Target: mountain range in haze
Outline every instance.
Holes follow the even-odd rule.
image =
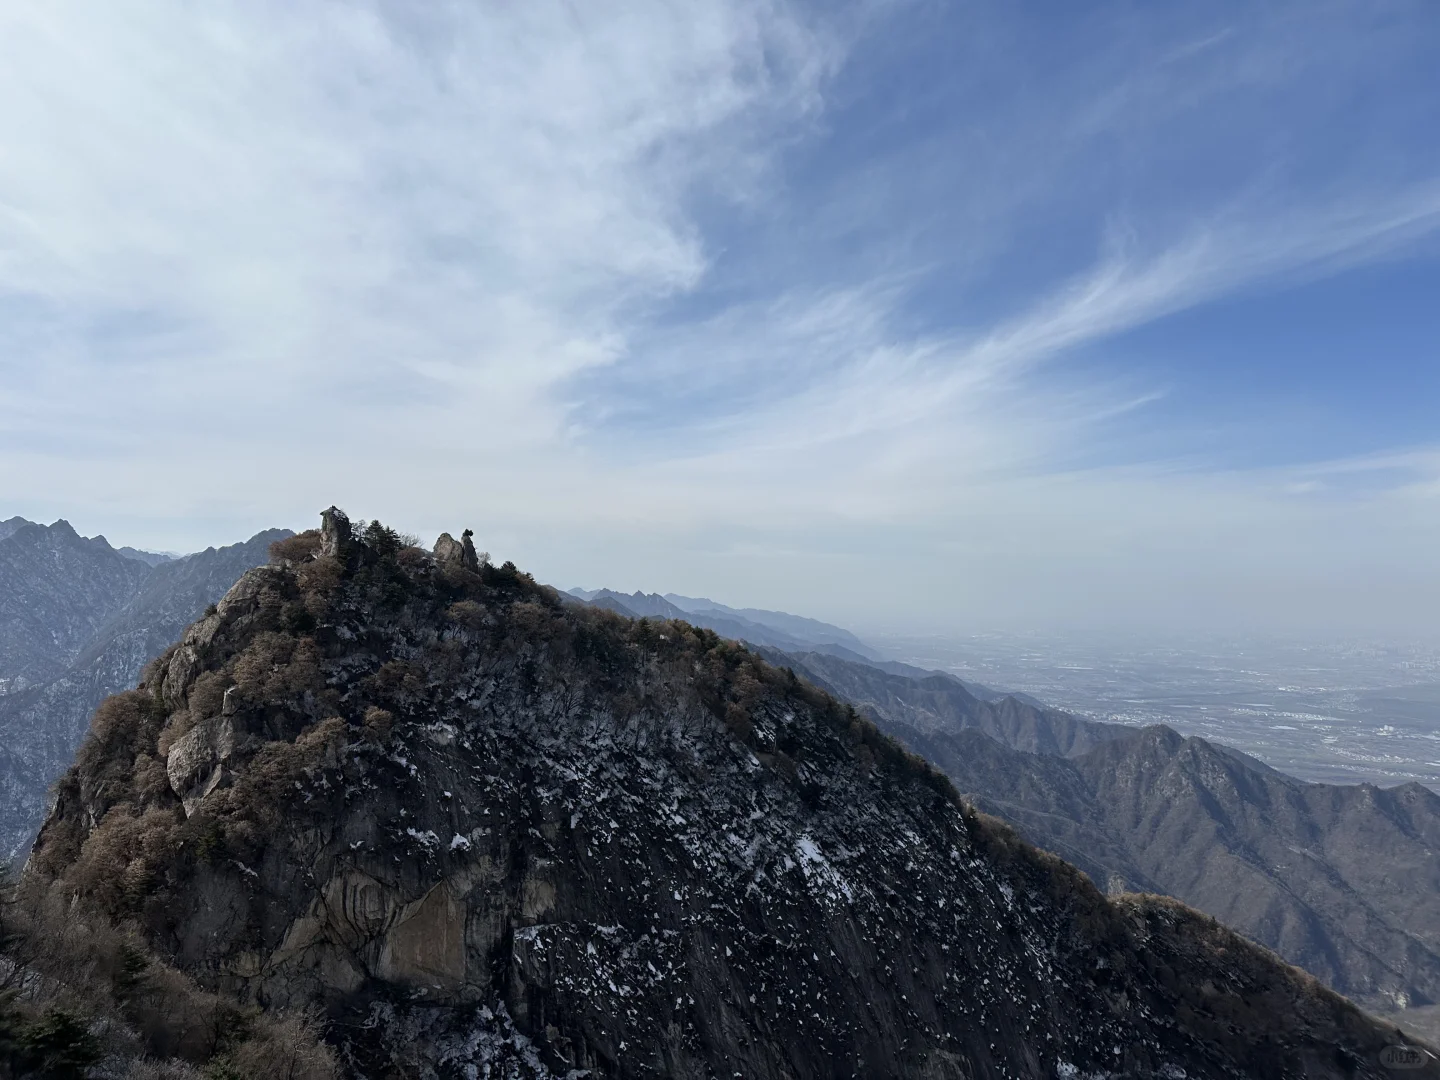
[[[686,621],[627,617],[564,597],[508,563],[496,568],[446,534],[427,552],[377,524],[357,531],[333,508],[319,529],[282,541],[144,670],[136,688],[106,699],[42,829],[11,905],[21,925],[0,940],[0,965],[33,987],[20,1012],[0,1007],[0,1052],[25,1067],[57,1044],[126,1062],[151,1057],[147,1076],[224,1076],[608,1078],[741,1076],[758,1080],[1093,1078],[1379,1080],[1396,1054],[1439,1076],[1428,1050],[1217,922],[1165,897],[1101,894],[1085,876],[966,803],[942,774],[837,698],[746,646]],[[982,703],[976,714],[1079,745],[1104,733],[1028,722],[1022,702]],[[294,1017],[326,1016],[324,1031]]]
[[[71,763],[97,704],[110,694],[132,684],[140,668],[210,604],[218,600],[244,571],[265,561],[269,542],[291,534],[285,530],[267,530],[245,542],[177,558],[125,548],[115,550],[103,537],[83,538],[63,519],[48,526],[13,518],[0,524],[0,691],[0,775],[0,862],[22,856],[44,817],[49,784]]]
[[[827,623],[783,612],[750,608],[737,609],[706,598],[693,598],[671,593],[663,595],[638,592],[628,595],[608,589],[588,590],[575,588],[568,593],[593,605],[631,616],[665,619],[682,619],[714,631],[728,638],[784,649],[826,649],[869,660],[879,660],[879,654],[849,631]]]
[[[1033,700],[890,660],[843,628],[782,612],[733,608],[704,597],[572,589],[564,598],[631,617],[677,619],[750,644],[756,652],[856,705],[883,730],[943,769],[974,804],[1014,824],[1028,839],[1084,869],[1103,890],[1164,892],[1209,913],[1374,1009],[1407,1009],[1405,1021],[1417,1023],[1440,997],[1440,815],[1435,794],[1415,784],[1396,789],[1301,783],[1235,750],[1158,727],[1141,729],[1080,718]],[[177,559],[141,560],[111,548],[102,538],[82,538],[63,521],[48,527],[13,519],[0,525],[0,687],[0,830],[0,850],[22,854],[44,815],[47,785],[69,764],[96,703],[133,682],[142,666],[248,568],[263,563],[268,542],[289,533],[273,529],[246,542]]]

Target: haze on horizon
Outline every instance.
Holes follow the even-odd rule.
[[[1440,604],[1440,330],[1440,18],[1425,0],[1075,8],[866,0],[840,5],[759,0],[489,5],[323,4],[21,1],[0,11],[0,516],[69,521],[118,545],[189,551],[279,525],[304,529],[331,502],[425,536],[470,525],[482,546],[558,585],[671,591],[799,612],[856,627],[1114,626],[1435,635]]]

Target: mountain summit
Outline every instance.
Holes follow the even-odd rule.
[[[278,1012],[323,1008],[342,1067],[354,1076],[709,1077],[1378,1077],[1395,1032],[1260,948],[1178,903],[1140,895],[1106,899],[1077,871],[964,805],[945,778],[832,697],[737,645],[680,620],[636,620],[569,602],[509,564],[496,568],[446,535],[427,553],[376,522],[359,529],[332,509],[324,528],[273,544],[272,564],[251,571],[144,674],[140,687],[104,702],[26,869],[29,888],[134,930],[151,951],[224,998]]]

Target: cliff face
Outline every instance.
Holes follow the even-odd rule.
[[[432,557],[376,527],[355,538],[334,514],[325,538],[310,533],[279,545],[277,564],[251,571],[129,692],[106,701],[33,851],[28,880],[138,925],[156,950],[211,987],[273,1010],[320,1003],[351,1073],[366,1076],[846,1077],[1375,1076],[1395,1032],[1206,918],[1166,900],[1105,900],[1078,873],[964,807],[945,780],[836,701],[733,644],[679,622],[637,622],[568,604],[518,571],[473,563],[445,536]]]

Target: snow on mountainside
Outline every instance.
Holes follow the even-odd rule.
[[[712,632],[676,621],[635,621],[569,602],[513,568],[479,564],[471,547],[443,535],[431,555],[374,528],[357,537],[333,510],[323,535],[305,534],[278,546],[276,564],[251,571],[128,692],[107,701],[42,833],[26,876],[83,909],[107,911],[204,984],[274,1010],[323,1005],[349,1075],[744,1078],[1256,1077],[1377,1078],[1396,1032],[1212,921],[1168,900],[1106,900],[1077,872],[967,808],[939,773],[890,742],[844,704]]]

